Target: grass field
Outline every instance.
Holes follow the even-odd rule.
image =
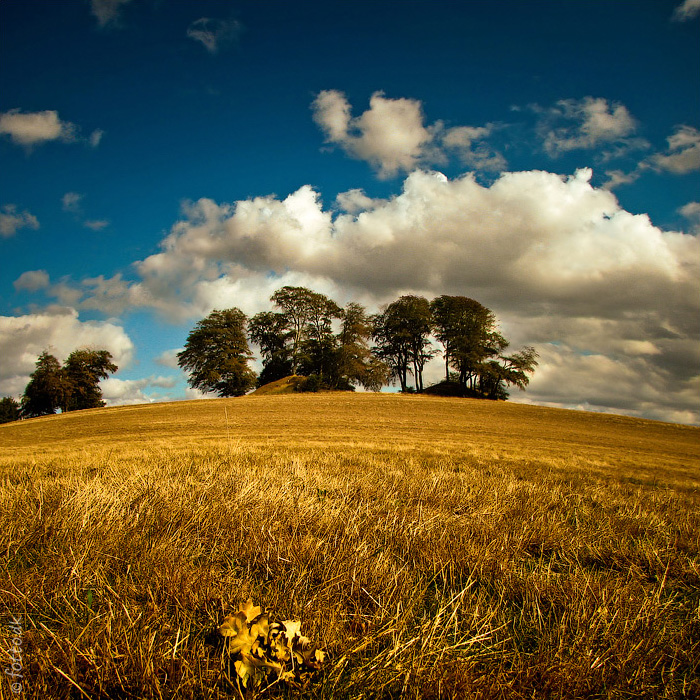
[[[229,697],[402,698],[700,698],[700,432],[698,428],[612,416],[464,399],[342,393],[265,396],[91,410],[0,426],[0,603],[3,670],[21,662],[23,686],[14,694],[8,675],[0,683],[0,698],[225,698]],[[280,683],[240,689],[216,631],[225,616],[249,598],[269,612],[271,620],[299,619],[303,632],[327,651],[327,660],[302,691]]]

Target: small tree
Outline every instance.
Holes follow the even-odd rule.
[[[221,397],[240,396],[255,386],[256,375],[248,366],[248,361],[252,356],[246,336],[246,326],[247,318],[243,312],[236,308],[225,310],[215,310],[207,317],[199,322],[188,336],[184,350],[177,354],[179,366],[190,373],[188,381],[191,387],[207,392],[215,392]]]
[[[64,371],[56,357],[44,350],[37,359],[35,371],[30,376],[30,380],[26,387],[21,400],[21,412],[24,417],[35,417],[53,414],[60,408],[64,408],[70,394],[70,386]]]
[[[0,424],[19,420],[20,416],[20,404],[13,397],[5,397],[0,400]]]
[[[68,384],[68,393],[63,409],[69,411],[100,407],[105,405],[99,385],[100,380],[108,378],[109,374],[115,372],[119,369],[112,361],[112,354],[105,350],[80,349],[72,352],[64,363],[64,374]]]

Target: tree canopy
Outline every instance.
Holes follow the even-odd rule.
[[[296,385],[304,390],[364,388],[377,391],[388,382],[397,382],[402,391],[425,391],[424,372],[427,362],[440,353],[437,344],[441,344],[449,393],[495,399],[507,399],[509,385],[525,389],[537,364],[537,353],[531,346],[509,355],[504,354],[510,344],[499,331],[495,313],[469,297],[442,295],[430,301],[418,295],[403,295],[371,317],[360,303],[351,301],[343,308],[321,293],[302,287],[285,286],[273,293],[270,300],[279,310],[258,312],[250,320],[237,308],[213,312],[199,323],[188,337],[185,349],[178,354],[178,365],[190,373],[189,382],[191,386],[223,396],[236,396],[246,393],[257,381],[247,362],[253,357],[247,341],[258,347],[262,362],[262,370],[257,378],[258,387],[294,374],[308,378]]]
[[[37,360],[35,368],[25,389],[21,402],[21,414],[25,417],[34,417],[53,414],[59,409],[64,412],[105,406],[98,382],[119,369],[112,361],[112,356],[107,350],[80,349],[72,352],[61,367],[57,358],[46,351],[42,352]]]
[[[198,322],[196,326],[189,334],[183,350],[177,354],[178,365],[189,372],[189,385],[202,391],[215,393],[222,397],[240,396],[255,386],[256,376],[247,364],[252,357],[246,335],[247,316],[237,308],[224,310],[214,310],[204,319]]]

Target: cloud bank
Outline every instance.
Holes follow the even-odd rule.
[[[569,178],[542,171],[506,173],[487,187],[468,175],[451,180],[435,171],[416,171],[406,178],[400,195],[384,200],[371,199],[356,189],[339,196],[337,202],[346,206],[346,211],[325,209],[316,190],[306,185],[282,200],[270,195],[229,204],[203,199],[184,206],[183,215],[162,242],[160,252],[134,264],[136,280],[94,278],[72,286],[62,283],[51,290],[81,308],[98,309],[111,314],[136,306],[153,308],[175,320],[199,318],[215,308],[237,306],[250,315],[269,306],[269,295],[283,284],[308,285],[343,302],[354,298],[373,309],[403,293],[470,295],[495,311],[513,345],[535,344],[543,360],[525,397],[558,405],[612,408],[629,414],[698,423],[700,303],[700,241],[691,234],[657,229],[645,215],[633,215],[621,208],[613,193],[590,185],[591,171],[584,168]]]

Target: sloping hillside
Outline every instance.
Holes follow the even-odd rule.
[[[700,697],[700,533],[700,429],[621,417],[467,399],[381,394],[330,393],[269,395],[89,410],[0,426],[0,617],[14,621],[24,660],[23,693],[27,698],[167,698],[296,697],[340,700],[381,698],[628,697]],[[266,623],[293,620],[327,655],[312,668],[299,662],[264,666],[242,664],[256,639],[273,650]],[[267,615],[238,635],[228,648],[216,630],[241,605],[249,611],[260,605]]]

